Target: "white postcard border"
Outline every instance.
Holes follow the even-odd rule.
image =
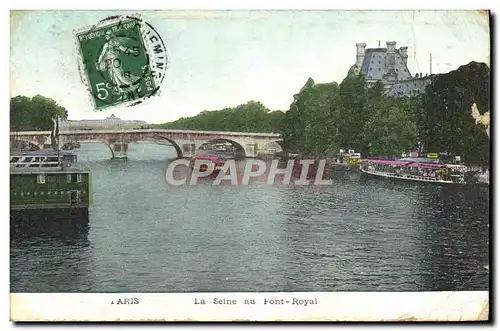
[[[363,322],[388,321],[428,322],[435,321],[487,321],[489,314],[489,293],[485,291],[451,291],[449,292],[287,292],[191,293],[150,294],[140,293],[14,293],[10,295],[11,306],[10,319],[14,321],[86,321],[90,322],[113,321],[239,321],[243,322],[262,321],[355,321]]]
[[[24,312],[26,314],[39,312],[38,308],[31,311],[26,310],[28,309],[32,309],[32,305],[40,304],[48,309],[60,306],[59,298],[54,297],[55,301],[50,297],[55,294],[35,294],[42,297],[37,298],[32,294],[26,294],[14,293],[4,297],[7,304],[10,297],[11,309],[11,314],[19,312],[19,308],[26,309]],[[482,1],[478,2],[466,2],[462,1],[454,2],[445,2],[441,5],[433,1],[422,1],[414,4],[415,7],[424,7],[436,9],[439,6],[449,7],[456,6],[461,8],[474,7],[497,7],[496,2],[487,1],[487,2]],[[88,1],[83,3],[75,4],[69,3],[69,6],[65,6],[65,2],[42,3],[33,1],[22,1],[15,3],[17,7],[32,9],[38,7],[43,7],[52,6],[53,8],[58,7],[67,7],[68,9],[78,7],[82,9],[85,7],[95,9],[97,2],[93,1]],[[387,8],[387,1],[373,3],[369,1],[366,5],[362,4],[358,1],[349,1],[351,7],[364,8],[362,7],[374,9],[385,3]],[[2,292],[6,294],[9,293],[9,271],[7,267],[2,276],[4,289]],[[3,53],[4,63],[2,70],[5,74],[4,76],[8,76],[8,66],[9,50],[6,46]],[[169,5],[162,2],[154,1],[148,5],[153,8],[166,7],[174,7],[171,1]],[[2,28],[4,39],[8,39],[8,34],[9,24],[7,19],[2,26]],[[2,203],[5,208],[5,214],[7,214],[8,196],[5,189]],[[109,8],[115,8],[119,6],[117,1],[107,2]],[[4,252],[3,257],[4,264],[8,264],[8,252]],[[55,296],[80,295],[84,296],[88,294],[58,294]],[[9,86],[5,79],[3,84],[4,90],[9,90]],[[263,2],[252,2],[255,7],[263,6]],[[137,8],[137,3],[131,1],[129,7]],[[1,141],[4,146],[8,146],[8,140],[6,138]],[[191,4],[191,7],[199,7],[203,4],[199,2],[195,5]],[[186,6],[185,2],[178,2],[179,6],[187,7]],[[297,2],[293,2],[288,6],[297,7]],[[7,171],[4,171],[4,178],[8,181]],[[8,231],[4,231],[5,238],[9,238]],[[12,307],[13,302],[20,303],[17,307]],[[89,294],[96,297],[103,296],[100,294]],[[74,309],[74,307],[67,307],[63,310],[69,310]],[[139,294],[140,297],[145,296],[149,296],[149,294]],[[472,293],[470,292],[452,292],[456,294],[461,293]],[[79,305],[81,306],[88,303],[82,301]],[[8,127],[8,121],[4,121],[4,125]],[[500,146],[495,146],[495,154]],[[328,4],[330,8],[334,6],[332,3]],[[230,2],[224,1],[221,3],[229,4]],[[5,10],[4,14],[6,18],[8,14]],[[2,164],[6,168],[8,167],[6,163]],[[282,6],[275,6],[278,7],[282,7],[284,2],[281,2]],[[350,295],[356,294],[355,292],[351,292]],[[436,293],[448,293],[446,292],[433,292]],[[410,301],[410,297],[408,297],[406,301]],[[410,4],[406,3],[407,6],[413,6]],[[196,296],[198,294],[191,294],[192,296]],[[6,323],[6,319],[4,319],[4,326]],[[480,312],[484,314],[484,309]],[[343,6],[338,4],[335,6]],[[308,7],[307,5],[300,7]],[[53,4],[58,3],[58,6]],[[495,73],[495,78],[498,76]],[[344,8],[348,6],[345,4]],[[397,2],[393,2],[395,5]],[[3,149],[6,151],[9,149]]]

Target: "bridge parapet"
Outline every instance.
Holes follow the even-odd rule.
[[[59,132],[60,135],[64,135],[87,134],[91,133],[94,134],[124,134],[128,133],[137,134],[171,134],[194,135],[199,135],[207,137],[210,136],[224,136],[243,137],[266,138],[274,138],[278,139],[282,136],[277,133],[257,133],[235,132],[213,131],[180,130],[166,129],[126,129],[124,130],[86,130],[64,131]]]
[[[174,133],[210,136],[231,136],[254,137],[277,138],[282,136],[278,133],[265,133],[243,132],[214,131],[183,130],[165,129],[126,129],[120,130],[114,129],[110,130],[106,129],[107,130],[83,130],[61,131],[60,130],[59,135],[86,134],[92,133],[95,134],[108,134],[131,133]],[[52,131],[21,131],[17,132],[10,132],[10,136],[17,136],[50,135]]]
[[[230,142],[243,152],[247,157],[255,157],[261,152],[265,151],[268,146],[280,140],[280,135],[275,133],[256,133],[213,131],[184,130],[162,129],[124,129],[120,130],[112,129],[107,129],[103,130],[85,130],[59,131],[59,147],[69,142],[88,141],[99,141],[105,143],[113,152],[120,143],[120,151],[115,151],[126,155],[126,145],[133,142],[142,141],[156,141],[162,139],[170,142],[176,150],[179,157],[191,157],[197,152],[202,144],[215,140],[225,140]],[[51,131],[27,131],[25,132],[10,132],[11,138],[26,141],[39,140],[51,143]]]

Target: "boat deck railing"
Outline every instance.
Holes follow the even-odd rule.
[[[52,173],[89,173],[90,169],[86,167],[83,167],[71,165],[64,165],[56,167],[10,167],[10,174],[31,174]]]
[[[10,166],[16,168],[24,168],[22,167],[30,168],[53,167],[57,167],[62,165],[62,159],[56,156],[55,157],[39,156],[15,155],[10,156]]]
[[[23,153],[15,153],[10,155],[10,164],[11,168],[36,168],[57,167],[76,163],[76,155],[64,153],[31,153],[27,154]]]
[[[464,176],[455,174],[456,175],[450,175],[450,177],[453,177],[457,179],[455,180],[447,180],[434,177],[427,176],[423,176],[407,174],[396,173],[374,170],[376,169],[363,169],[365,172],[370,173],[376,175],[380,175],[388,177],[392,177],[404,179],[408,179],[421,181],[434,182],[441,182],[460,183]]]

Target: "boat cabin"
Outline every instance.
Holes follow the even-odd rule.
[[[342,149],[341,149],[338,154],[334,155],[333,160],[336,163],[340,164],[355,165],[359,165],[361,161],[361,154],[356,152],[352,149],[347,151],[347,153]]]

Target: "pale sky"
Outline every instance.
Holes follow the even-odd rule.
[[[77,61],[77,47],[72,30],[92,25],[110,15],[136,13],[123,11],[30,11],[11,13],[11,59],[11,96],[22,95],[31,96],[39,94],[52,98],[68,109],[69,119],[100,119],[114,114],[123,119],[145,120],[151,123],[160,123],[194,115],[202,111],[233,107],[251,100],[260,101],[271,110],[287,110],[294,96],[310,76],[318,83],[336,81],[340,83],[356,60],[356,43],[365,42],[368,48],[385,47],[387,41],[397,41],[397,47],[408,46],[408,66],[412,74],[429,72],[429,54],[432,53],[434,74],[448,72],[472,61],[489,63],[489,31],[487,15],[469,11],[226,11],[140,11],[142,18],[153,26],[165,42],[169,58],[169,64],[160,94],[135,107],[120,107],[97,112],[92,109],[88,92],[80,79]]]

